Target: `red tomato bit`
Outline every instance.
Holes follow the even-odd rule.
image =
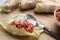
[[[60,21],[60,8],[57,12],[56,10],[56,16],[58,21]]]

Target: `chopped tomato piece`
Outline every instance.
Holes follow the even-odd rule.
[[[56,16],[58,21],[60,21],[60,10],[59,8],[56,12]]]

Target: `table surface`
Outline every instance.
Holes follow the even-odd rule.
[[[14,14],[24,14],[28,13],[33,15],[37,17],[38,18],[39,18],[43,19],[46,26],[54,31],[59,33],[60,28],[58,27],[54,18],[54,14],[52,13],[34,13],[33,10],[29,10],[21,11],[18,9],[17,9],[12,12],[8,14],[0,13],[0,19],[2,19],[2,20],[6,18],[8,16]],[[11,35],[4,30],[0,28],[0,40],[20,40],[20,36],[19,38],[17,37],[15,37]],[[55,39],[46,33],[45,32],[41,34],[39,38],[39,40],[57,40]],[[21,40],[23,40],[22,38]]]

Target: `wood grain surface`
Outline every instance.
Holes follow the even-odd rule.
[[[14,15],[14,14],[25,14],[28,13],[31,14],[37,17],[37,18],[39,18],[39,19],[41,18],[42,19],[44,20],[44,23],[48,28],[52,29],[53,31],[58,32],[59,34],[60,28],[57,26],[55,19],[54,19],[54,16],[53,13],[34,13],[33,10],[20,11],[19,9],[14,10],[14,11],[8,14],[0,13],[0,18],[1,20],[4,20],[6,17],[10,15]],[[16,36],[11,35],[5,31],[4,29],[0,28],[0,40],[23,40],[21,37],[16,37]],[[40,35],[39,40],[57,40],[52,37],[45,32]],[[25,39],[24,40],[25,40]]]

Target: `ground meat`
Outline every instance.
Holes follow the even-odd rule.
[[[11,25],[13,25],[17,27],[17,28],[21,28],[24,29],[29,32],[32,32],[34,28],[34,25],[33,24],[26,21],[15,21],[11,22]]]

